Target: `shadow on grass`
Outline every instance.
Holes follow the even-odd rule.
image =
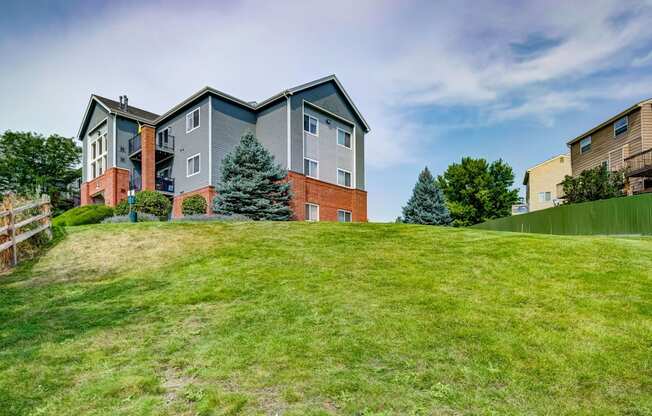
[[[99,284],[79,286],[75,285],[74,292],[70,292],[65,284],[46,287],[0,287],[0,350],[10,350],[19,344],[23,344],[16,353],[23,356],[29,352],[36,352],[42,343],[64,341],[81,336],[90,331],[115,327],[131,323],[151,307],[136,304],[136,296],[152,290],[159,290],[168,284],[160,281],[143,279],[133,280],[120,279]]]

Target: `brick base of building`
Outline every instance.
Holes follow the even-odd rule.
[[[351,212],[352,221],[357,222],[367,222],[367,195],[366,191],[355,189],[351,189],[325,182],[294,172],[288,172],[288,178],[291,183],[293,198],[291,205],[295,215],[295,220],[305,220],[305,203],[311,203],[319,206],[319,221],[338,221],[338,210],[345,210]]]
[[[293,196],[291,204],[295,220],[305,220],[305,203],[311,203],[319,206],[319,221],[338,221],[338,210],[343,210],[351,212],[352,222],[367,222],[367,194],[365,190],[351,189],[325,182],[294,172],[288,172],[288,179],[291,184]],[[81,205],[87,205],[95,203],[103,203],[109,206],[114,206],[127,197],[129,186],[129,171],[121,168],[110,168],[102,176],[81,184]],[[198,194],[203,196],[207,202],[207,214],[212,214],[212,202],[216,192],[214,186],[208,186],[184,193],[173,198],[172,218],[182,217],[182,203],[185,198]]]
[[[185,192],[182,194],[174,197],[173,201],[172,218],[178,218],[183,216],[182,207],[182,203],[185,198],[195,195],[202,195],[206,199],[207,203],[207,214],[212,214],[212,201],[216,194],[215,188],[212,186],[208,186],[189,192]]]
[[[112,167],[103,174],[92,180],[81,184],[80,195],[80,205],[88,205],[98,203],[114,207],[121,201],[127,197],[129,186],[129,171],[125,169]]]

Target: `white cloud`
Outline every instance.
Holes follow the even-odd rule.
[[[570,88],[568,80],[582,81],[586,77],[633,61],[625,56],[629,47],[652,38],[649,5],[631,5],[632,16],[620,18],[621,2],[608,1],[593,2],[590,8],[576,2],[536,3],[516,8],[505,3],[433,4],[426,2],[409,7],[400,2],[332,1],[326,9],[321,2],[306,1],[282,3],[242,2],[198,5],[191,9],[182,4],[162,3],[134,6],[124,5],[99,12],[91,18],[73,19],[74,23],[55,32],[50,25],[28,37],[16,37],[9,30],[1,35],[0,98],[0,129],[26,129],[74,135],[90,92],[116,97],[127,92],[133,105],[161,113],[207,84],[247,100],[259,100],[288,87],[336,72],[372,126],[367,153],[369,166],[381,167],[422,161],[429,136],[438,137],[436,128],[410,117],[409,109],[454,105],[476,108],[492,122],[532,116],[549,125],[560,112],[584,107],[596,94]],[[509,45],[526,42],[533,32],[560,41],[528,59],[514,55]],[[634,96],[641,91],[626,87],[617,94]]]

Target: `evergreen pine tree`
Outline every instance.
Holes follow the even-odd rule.
[[[254,220],[272,220],[279,221],[290,220],[293,214],[289,205],[291,199],[290,184],[285,181],[287,173],[281,166],[275,163],[273,155],[258,141],[253,134],[247,133],[242,137],[238,146],[223,158],[221,170],[221,181],[217,188],[217,194],[213,202],[215,212],[226,215],[235,214],[244,215]]]
[[[443,193],[439,188],[427,166],[419,175],[418,180],[413,190],[413,193],[407,204],[403,209],[403,222],[416,224],[439,225],[450,225],[452,221]]]

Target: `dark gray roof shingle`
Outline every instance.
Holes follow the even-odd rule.
[[[119,102],[114,100],[96,95],[94,95],[98,100],[108,107],[113,111],[115,111],[133,115],[134,116],[146,120],[153,121],[158,118],[158,115],[142,109],[129,105],[128,105],[126,110],[121,109]]]

